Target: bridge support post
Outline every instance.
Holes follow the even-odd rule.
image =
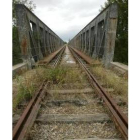
[[[111,62],[112,62],[114,57],[115,43],[116,35],[117,23],[117,19],[118,13],[116,9],[117,9],[117,5],[113,4],[112,4],[110,8],[110,10],[108,20],[106,31],[105,40],[104,53],[103,58],[103,62],[106,68],[107,67],[108,67]]]
[[[31,67],[31,62],[33,61],[31,56],[30,47],[30,43],[29,28],[29,24],[28,24],[26,12],[23,6],[22,5],[18,5],[17,7],[16,5],[16,12],[17,24],[19,35],[19,40],[21,51],[21,57],[23,61],[24,62],[28,64],[29,68]]]

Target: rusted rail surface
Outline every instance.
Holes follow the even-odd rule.
[[[24,137],[27,131],[29,130],[33,123],[36,117],[38,111],[40,107],[40,103],[42,99],[43,99],[45,95],[45,90],[43,90],[47,87],[48,83],[46,80],[42,83],[42,84],[39,89],[35,94],[35,95],[31,100],[21,116],[19,120],[15,126],[13,130],[13,140],[22,140]],[[52,58],[49,62],[59,53],[58,57],[54,63],[53,68],[54,68],[58,65],[62,55],[65,49],[65,47],[62,48],[58,50],[60,51],[56,51],[58,52],[54,54],[56,55],[52,55],[54,56],[50,58]]]
[[[43,91],[45,84],[46,86],[46,81],[44,81],[42,85],[41,85],[39,89],[36,93],[35,95],[29,103],[27,107],[24,111],[19,120],[14,128],[13,133],[13,140],[19,140],[23,138],[27,130],[27,128],[30,122],[28,121],[29,119],[31,114],[32,114],[36,113],[31,111],[35,109],[34,108],[36,108],[35,110],[37,111],[38,107],[38,103],[37,102],[41,101],[41,99],[43,96]],[[28,122],[28,125],[27,123]]]
[[[95,63],[94,62],[92,58],[86,55],[80,51],[74,48],[72,49],[81,57],[89,64],[91,65]]]
[[[96,89],[99,94],[99,95],[104,101],[109,109],[111,113],[111,116],[113,116],[113,119],[123,136],[125,140],[129,139],[128,138],[128,122],[127,118],[120,110],[115,102],[104,90],[100,85],[93,75],[88,69],[81,59],[81,58],[84,59],[73,48],[69,47],[70,50],[76,60],[85,71],[89,79],[89,81],[92,87]],[[48,84],[45,80],[38,90],[33,98],[30,102],[25,110],[22,115],[20,119],[14,128],[13,133],[13,140],[22,140],[25,136],[31,127],[37,115],[37,113],[41,105],[40,104],[41,100],[43,99],[45,95],[45,90],[43,89],[46,89]],[[57,56],[57,58],[53,64],[53,68],[55,68],[59,63],[63,54],[65,47],[63,47],[53,58],[54,60]]]
[[[47,65],[49,63],[50,63],[51,60],[55,58],[54,57],[58,55],[60,52],[61,54],[61,52],[65,47],[66,46],[63,47],[49,55],[49,56],[38,62],[37,63],[36,65],[38,66]]]
[[[71,52],[75,58],[76,60],[84,70],[89,78],[89,80],[91,84],[92,87],[95,87],[98,92],[100,97],[102,98],[109,109],[113,117],[113,119],[115,123],[119,129],[121,133],[125,140],[129,139],[128,138],[128,119],[122,112],[118,107],[115,101],[109,96],[98,82],[90,71],[91,70],[88,70],[86,66],[79,57],[77,52],[71,47],[69,47],[69,48]]]
[[[61,59],[62,55],[63,54],[66,47],[65,45],[61,50],[60,54],[59,55],[53,65],[54,68],[58,65]]]

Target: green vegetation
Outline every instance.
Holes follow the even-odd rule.
[[[67,42],[64,42],[64,44],[67,44]]]
[[[38,68],[31,70],[30,70],[26,72],[20,76],[17,76],[16,79],[13,80],[13,99],[14,97],[13,102],[13,109],[17,109],[16,108],[21,102],[25,102],[30,100],[33,96],[35,92],[39,87],[44,80],[45,80],[47,73],[46,74],[46,70],[47,69],[43,68],[38,67]]]
[[[64,82],[64,78],[67,72],[67,70],[68,69],[64,68],[59,67],[61,68],[49,69],[47,71],[47,77],[46,77],[50,82],[51,80],[53,84],[63,83]]]
[[[81,70],[79,70],[68,68],[66,76],[64,77],[65,83],[76,83],[74,84],[79,83],[83,83],[86,79],[85,78],[85,74],[80,71]],[[80,74],[82,73],[82,75]]]
[[[53,83],[51,84],[58,84],[60,85],[64,83],[74,83],[72,82],[76,83],[74,82],[82,83],[83,81],[84,80],[85,80],[83,77],[79,76],[79,70],[75,70],[74,68],[74,70],[70,68],[66,67],[58,67],[60,68],[51,69],[47,69],[47,73],[46,71],[47,74],[46,79],[47,79]]]
[[[53,85],[57,85],[57,87],[61,87],[63,83],[81,83],[85,80],[84,77],[84,76],[79,75],[79,70],[73,70],[69,68],[64,67],[60,67],[53,69],[48,69],[41,67],[37,67],[37,68],[30,70],[21,75],[16,77],[13,81],[13,109],[16,110],[17,106],[23,102],[27,102],[33,97],[35,92],[39,87],[45,79],[50,82],[50,86],[53,87]]]
[[[116,42],[115,46],[114,61],[123,62],[121,63],[128,64],[128,0],[107,0],[107,2],[105,2],[104,6],[101,6],[101,10],[99,11],[102,11],[104,9],[110,4],[117,1],[119,10],[118,15],[118,22],[117,29]]]
[[[35,92],[39,87],[45,79],[46,79],[52,83],[53,84],[65,82],[63,81],[67,71],[67,69],[60,68],[52,69],[47,69],[42,67],[38,67],[35,69],[33,69],[26,72],[20,76],[17,76],[16,79],[13,80],[13,92],[14,96],[13,103],[13,109],[15,110],[16,108],[20,103],[29,101],[34,95]]]
[[[15,9],[14,5],[17,4],[23,4],[27,7],[32,11],[36,8],[36,6],[33,2],[32,0],[12,0],[13,10],[13,18],[16,18],[15,11]]]
[[[116,74],[110,70],[108,70],[104,68],[102,67],[104,66],[97,66],[99,67],[94,67],[92,70],[95,75],[96,76],[100,78],[100,82],[101,82],[108,88],[113,88],[114,90],[113,94],[114,93],[116,95],[122,95],[123,97],[123,94],[126,98],[128,91],[128,83],[127,79],[126,79],[122,77],[117,76],[117,74]]]

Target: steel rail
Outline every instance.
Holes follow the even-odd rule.
[[[64,51],[66,47],[67,46],[65,46],[58,55],[57,59],[56,60],[53,65],[53,68],[55,68],[59,63],[63,53],[64,53]]]
[[[104,101],[109,109],[113,116],[113,119],[115,123],[116,124],[125,140],[129,139],[128,138],[128,119],[122,112],[118,107],[116,103],[105,91],[102,87],[97,81],[93,75],[90,71],[91,70],[88,70],[84,63],[80,60],[82,59],[79,59],[78,55],[74,50],[73,48],[69,47],[69,48],[76,60],[85,71],[88,77],[92,87],[94,88],[95,87],[98,92],[100,96]]]
[[[25,136],[26,132],[29,130],[33,123],[40,107],[40,103],[43,98],[44,98],[45,94],[44,95],[45,91],[45,90],[49,83],[45,80],[44,80],[42,84],[39,88],[39,89],[35,94],[35,95],[31,100],[22,114],[20,118],[15,126],[13,130],[13,135],[12,139],[15,140],[22,140]],[[60,58],[55,60],[58,62],[55,62],[54,67],[54,68],[58,65],[62,55],[65,49],[65,47],[62,49],[61,49],[59,53],[60,53],[58,57]]]
[[[38,61],[36,65],[39,66],[46,66],[58,55],[61,51],[62,49],[63,51],[64,46],[62,47],[58,50],[48,55],[47,58],[45,58],[44,60],[40,60],[39,63]]]

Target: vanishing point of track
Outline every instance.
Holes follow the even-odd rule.
[[[90,71],[87,67],[83,62],[84,61],[86,61],[88,64],[91,61],[85,58],[85,60],[80,53],[77,52],[79,51],[72,48],[73,47],[69,47],[69,49],[73,55],[75,59],[81,67],[88,77],[90,83],[92,87],[96,89],[99,96],[104,102],[108,108],[112,117],[112,119],[115,123],[117,127],[121,133],[124,139],[127,140],[128,138],[128,120],[127,118],[118,107],[114,100],[109,96],[98,82]],[[23,139],[28,130],[30,129],[36,118],[38,112],[41,106],[40,103],[45,96],[45,90],[43,89],[47,88],[47,87],[49,83],[46,81],[44,81],[38,90],[33,98],[32,98],[27,107],[24,111],[19,120],[15,126],[13,130],[13,140],[19,140]],[[49,64],[54,58],[54,62],[52,65],[53,68],[57,67],[59,65],[60,61],[65,49],[65,47],[62,48],[58,50],[50,59],[46,64]]]

